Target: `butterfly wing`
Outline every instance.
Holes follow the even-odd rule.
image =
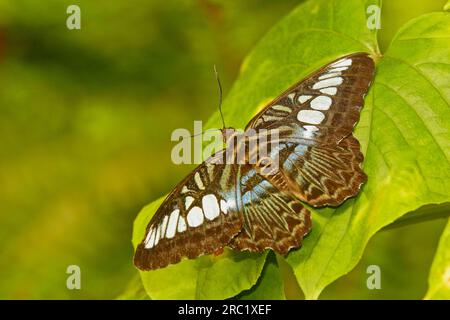
[[[358,141],[352,135],[352,131],[359,118],[359,114],[374,73],[374,61],[365,53],[357,53],[340,58],[330,63],[289,89],[279,97],[273,101],[251,120],[247,128],[279,130],[279,147],[276,154],[279,158],[280,171],[286,190],[290,190],[300,199],[314,206],[338,205],[348,198],[357,194],[361,185],[368,179],[360,167],[363,160]]]
[[[368,179],[361,167],[363,160],[363,156],[360,150],[359,142],[351,135],[332,145],[332,144],[312,146],[303,144],[302,142],[282,142],[283,148],[279,153],[280,169],[283,176],[290,191],[300,199],[314,206],[322,206],[326,205],[335,206],[339,205],[346,199],[355,195],[359,192],[361,185]]]
[[[149,270],[161,268],[178,262],[184,257],[192,259],[204,254],[210,254],[225,246],[242,228],[242,218],[239,197],[240,192],[238,181],[239,166],[231,164],[221,164],[219,159],[223,159],[223,150],[203,163],[190,174],[169,194],[148,224],[144,238],[137,248],[134,258],[134,263],[140,270]]]
[[[242,197],[242,209],[244,221],[242,230],[229,244],[233,249],[241,251],[261,252],[268,248],[273,250],[280,254],[286,254],[292,248],[296,248],[300,246],[303,238],[310,230],[311,226],[310,213],[301,203],[290,194],[282,191],[261,175],[257,171],[255,167],[250,165],[242,165],[240,168],[241,173],[240,186]]]
[[[247,127],[257,129],[279,127],[283,124],[292,122],[305,126],[314,126],[321,130],[315,133],[314,138],[322,143],[336,142],[352,133],[354,126],[358,122],[365,95],[372,80],[374,72],[374,62],[367,53],[355,53],[338,59],[326,65],[287,90],[271,102],[250,121]]]
[[[201,165],[173,190],[157,211],[147,227],[145,239],[138,246],[135,256],[135,266],[144,270],[160,268],[179,261],[184,257],[192,258],[213,252],[227,244],[235,249],[257,252],[270,248],[284,255],[291,248],[300,246],[302,239],[311,229],[310,213],[294,196],[313,205],[338,205],[348,197],[355,195],[366,178],[361,168],[363,157],[359,150],[359,143],[352,135],[353,128],[359,118],[359,113],[374,71],[374,63],[367,54],[359,53],[344,57],[327,65],[288,90],[272,102],[250,121],[246,129],[266,129],[279,131],[279,140],[273,156],[281,165],[276,173],[266,174],[258,165],[240,164],[218,164],[214,161],[207,161]]]

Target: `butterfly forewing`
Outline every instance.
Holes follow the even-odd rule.
[[[227,244],[242,228],[242,217],[237,199],[239,194],[237,178],[239,168],[232,164],[217,164],[214,160],[223,156],[221,151],[198,167],[175,188],[164,201],[148,224],[144,240],[139,245],[136,251],[134,262],[137,267],[143,270],[158,269],[178,262],[183,258],[194,258],[204,254],[213,253]]]
[[[365,53],[356,53],[341,58],[330,63],[292,87],[275,99],[250,121],[246,128],[265,128],[278,127],[288,124],[298,124],[302,130],[303,136],[322,143],[336,142],[351,133],[359,118],[359,114],[363,104],[363,100],[372,79],[374,71],[374,61]]]
[[[347,198],[357,194],[361,186],[367,179],[361,168],[363,159],[358,142],[352,135],[352,131],[359,118],[360,111],[374,72],[374,62],[366,53],[357,53],[339,59],[330,63],[291,88],[256,115],[249,124],[248,128],[278,128],[280,137],[278,154],[280,169],[289,190],[300,199],[314,206],[331,205],[339,205]]]

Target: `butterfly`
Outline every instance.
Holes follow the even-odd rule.
[[[170,192],[149,222],[143,240],[137,247],[134,258],[134,265],[141,270],[153,270],[177,263],[184,258],[192,259],[202,255],[214,253],[227,246],[236,251],[262,252],[268,248],[284,256],[292,249],[300,247],[303,239],[311,229],[311,218],[309,210],[303,206],[302,201],[313,207],[338,206],[348,198],[356,195],[367,178],[362,169],[363,158],[358,141],[352,133],[374,74],[374,62],[367,53],[355,53],[340,58],[324,66],[290,88],[263,108],[246,126],[245,131],[264,129],[270,132],[277,129],[277,148],[270,149],[269,158],[278,162],[277,170],[262,170],[268,166],[264,161],[235,163],[222,160],[227,148],[213,155],[195,169]]]

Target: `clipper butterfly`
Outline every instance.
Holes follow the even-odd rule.
[[[311,229],[310,212],[301,204],[304,202],[314,207],[339,205],[348,198],[356,195],[367,178],[361,167],[363,158],[358,141],[352,134],[374,73],[374,61],[365,53],[354,53],[340,58],[326,65],[290,88],[270,103],[249,122],[245,130],[257,129],[278,130],[278,147],[270,152],[270,157],[276,157],[279,164],[275,172],[265,173],[262,169],[263,163],[234,163],[218,161],[224,157],[225,149],[216,153],[199,166],[177,185],[165,199],[148,224],[144,238],[135,251],[134,263],[139,269],[146,270],[158,269],[178,262],[183,258],[195,258],[201,255],[213,253],[226,246],[239,251],[261,252],[269,248],[284,256],[290,249],[300,247],[303,238]]]

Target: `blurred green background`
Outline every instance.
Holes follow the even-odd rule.
[[[132,264],[131,232],[133,219],[144,205],[168,192],[191,168],[187,166],[175,166],[170,159],[171,143],[170,134],[176,128],[184,127],[192,131],[193,120],[206,120],[217,107],[217,87],[212,70],[213,63],[218,66],[226,95],[237,74],[242,60],[264,33],[300,2],[292,0],[275,1],[265,0],[230,1],[198,0],[134,1],[0,0],[0,299],[108,299],[117,297],[137,273]],[[325,290],[322,298],[421,298],[426,291],[428,271],[444,221],[434,221],[378,233],[370,243],[362,260],[355,270]],[[412,1],[386,0],[383,6],[380,46],[382,50],[387,47],[390,39],[404,22],[422,13],[441,10],[445,1]],[[383,269],[382,290],[372,292],[366,288],[366,266],[377,263]],[[82,290],[68,290],[66,268],[73,264],[81,266]],[[77,3],[81,9],[81,30],[68,30],[66,8]]]

